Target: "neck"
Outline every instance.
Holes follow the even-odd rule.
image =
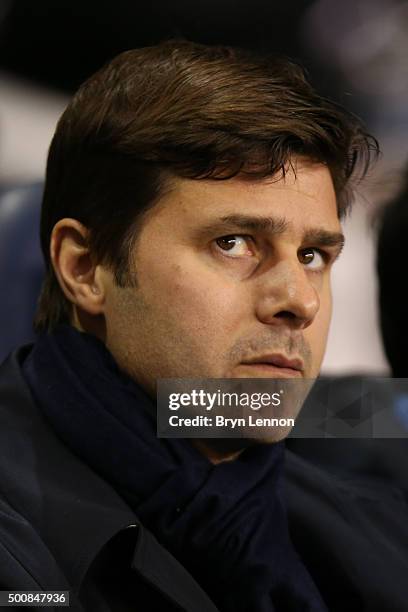
[[[223,462],[235,461],[246,448],[254,444],[254,440],[248,440],[240,438],[233,438],[229,439],[191,439],[191,444],[212,463],[216,465]]]

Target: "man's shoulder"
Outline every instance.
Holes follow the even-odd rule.
[[[31,453],[31,448],[34,443],[34,439],[32,434],[35,429],[36,413],[35,405],[29,389],[23,377],[20,365],[21,361],[30,350],[30,346],[24,346],[11,354],[0,366],[0,494],[7,497],[9,488],[13,483],[16,488],[23,485],[21,479],[34,463],[26,455]]]
[[[19,415],[19,409],[31,402],[32,400],[29,390],[21,371],[21,364],[32,348],[32,344],[22,346],[11,353],[0,365],[0,415],[7,413],[11,419],[13,414]],[[7,426],[6,421],[2,425]]]
[[[68,584],[49,548],[44,542],[34,525],[23,516],[19,511],[15,509],[1,491],[0,494],[0,590],[41,590],[49,588],[54,588],[60,590],[68,590]]]
[[[33,425],[35,421],[35,407],[29,390],[21,373],[20,362],[29,351],[31,346],[24,346],[11,354],[0,366],[0,587],[8,590],[17,589],[38,590],[43,588],[44,584],[55,585],[55,588],[66,589],[67,584],[51,552],[42,537],[37,525],[29,517],[41,501],[30,489],[35,487],[35,480],[32,476],[36,470],[35,459],[31,445],[35,443],[31,436]]]
[[[178,608],[210,611],[216,611],[215,607],[191,576],[139,521],[133,512],[111,486],[66,447],[53,431],[36,404],[21,372],[21,360],[28,351],[16,351],[0,368],[0,590],[70,590],[70,609],[76,612],[83,609],[76,596],[81,584],[91,589],[86,578],[91,568],[98,567],[100,556],[119,537],[134,541],[129,527],[137,527],[136,547],[133,560],[135,597],[146,602],[146,610],[152,601],[160,600],[162,609]],[[108,563],[116,566],[121,559],[114,559]],[[167,598],[176,603],[166,605]]]
[[[285,473],[285,493],[291,536],[298,551],[308,568],[331,610],[341,610],[341,602],[347,601],[349,610],[359,609],[405,611],[408,592],[405,578],[408,574],[408,528],[406,518],[408,508],[406,499],[402,491],[373,479],[335,471],[316,465],[292,452],[287,450]]]
[[[95,552],[117,531],[135,521],[134,514],[112,489],[79,458],[71,452],[55,433],[36,404],[22,373],[21,364],[31,347],[22,347],[9,356],[0,368],[0,552],[8,551],[10,558],[14,557],[16,562],[26,568],[27,576],[36,577],[37,582],[52,585],[59,575],[59,584],[63,584],[69,572],[51,571],[65,559],[67,568],[73,566],[80,547],[87,546],[89,551]],[[11,561],[4,564],[0,562],[0,583],[11,584],[7,571],[13,573]],[[31,588],[24,582],[22,574],[17,574],[22,581],[19,588]],[[95,506],[98,510],[95,516]]]
[[[25,346],[12,353],[0,367],[0,491],[11,499],[13,507],[29,506],[30,515],[34,517],[36,508],[35,503],[37,499],[41,508],[59,497],[62,504],[62,489],[67,492],[67,501],[70,493],[78,507],[93,495],[98,501],[107,503],[111,500],[120,503],[120,499],[109,485],[100,477],[60,439],[44,415],[34,398],[22,372],[22,361],[30,350],[30,346]],[[9,490],[5,491],[5,484],[9,485]]]
[[[7,489],[8,484],[15,492],[22,491],[29,484],[27,481],[38,475],[38,459],[47,454],[49,462],[53,462],[54,453],[61,452],[61,445],[38,408],[22,372],[22,362],[31,349],[31,345],[27,345],[13,352],[0,366],[0,492],[13,499],[12,491]]]

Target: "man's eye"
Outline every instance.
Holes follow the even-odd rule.
[[[237,235],[229,235],[216,239],[216,243],[219,248],[223,251],[225,255],[232,257],[237,257],[250,256],[254,254],[249,248],[248,244],[251,240],[251,236]]]
[[[318,270],[323,269],[325,265],[325,261],[323,256],[321,252],[317,249],[313,248],[306,249],[302,249],[298,254],[298,258],[301,263],[306,266],[310,269],[314,270]]]

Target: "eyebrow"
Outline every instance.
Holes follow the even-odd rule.
[[[282,217],[264,217],[238,214],[234,214],[223,217],[218,220],[203,227],[198,230],[200,235],[206,235],[218,232],[232,232],[238,229],[259,232],[267,232],[273,236],[281,234],[290,228],[290,223]],[[305,231],[303,238],[303,242],[324,247],[336,247],[339,254],[344,246],[345,238],[341,232],[333,232],[319,228],[310,228]]]
[[[257,232],[266,231],[273,235],[281,234],[287,230],[289,226],[288,222],[285,219],[276,217],[263,217],[237,214],[233,214],[221,218],[207,225],[202,227],[198,230],[200,235],[204,235],[219,232],[224,232],[241,230],[259,231]]]
[[[332,232],[322,229],[311,229],[306,231],[303,237],[303,241],[307,243],[311,243],[316,245],[330,247],[337,247],[339,254],[342,249],[344,245],[345,241],[344,235],[340,232]]]

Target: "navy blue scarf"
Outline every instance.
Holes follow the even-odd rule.
[[[140,520],[157,538],[194,576],[222,612],[321,612],[327,610],[308,573],[294,550],[288,534],[287,520],[281,493],[281,484],[284,448],[282,444],[249,448],[234,461],[213,465],[186,440],[156,438],[155,404],[134,381],[120,371],[111,355],[100,341],[69,326],[61,326],[55,332],[41,336],[24,363],[23,371],[36,400],[58,434],[69,447],[114,487],[133,509]]]

